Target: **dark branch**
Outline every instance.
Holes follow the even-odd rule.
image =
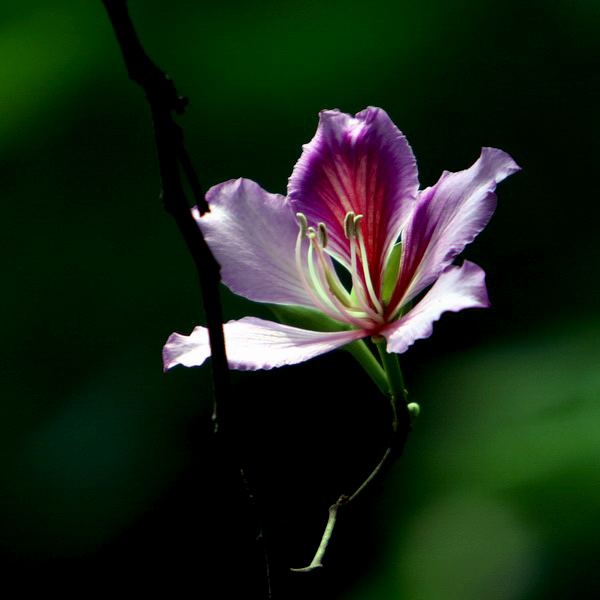
[[[199,278],[209,334],[212,358],[212,368],[215,404],[219,406],[220,417],[228,405],[227,401],[230,391],[229,375],[222,324],[223,320],[219,292],[220,268],[210,251],[191,213],[181,179],[182,170],[188,181],[201,214],[209,210],[201,187],[183,143],[183,131],[174,121],[172,112],[183,114],[188,99],[178,96],[173,81],[151,61],[143,49],[133,26],[128,10],[126,0],[103,0],[122,52],[129,77],[143,88],[150,105],[155,134],[162,189],[161,197],[165,208],[175,219],[195,263]]]
[[[208,212],[209,207],[195,171],[184,146],[182,129],[174,122],[172,112],[182,115],[188,102],[186,98],[179,97],[171,79],[152,62],[143,49],[133,26],[127,7],[127,0],[102,0],[110,19],[122,52],[129,77],[144,89],[150,106],[155,135],[162,189],[161,197],[165,208],[175,219],[195,263],[200,283],[210,340],[216,419],[218,409],[219,424],[225,425],[220,431],[221,446],[230,461],[237,462],[238,457],[234,455],[237,441],[236,419],[232,416],[231,389],[223,330],[223,322],[219,291],[220,268],[209,249],[197,224],[193,217],[186,199],[181,177],[183,171],[201,215]],[[269,562],[265,549],[267,597],[271,598]],[[239,470],[253,508],[256,510],[243,470]],[[262,539],[262,525],[257,521],[258,536]]]

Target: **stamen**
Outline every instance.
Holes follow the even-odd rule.
[[[322,271],[325,277],[326,286],[333,295],[347,308],[352,308],[352,298],[341,282],[337,274],[325,254],[321,245],[315,243],[315,249],[317,253]]]
[[[335,310],[337,311],[337,319],[354,325],[360,328],[368,326],[370,320],[368,315],[356,307],[351,304],[352,300],[349,294],[343,287],[340,282],[336,282],[327,262],[324,252],[317,242],[315,235],[310,238],[313,243],[309,252],[309,268],[315,292]],[[314,259],[313,248],[317,255],[318,261],[316,270],[314,269],[313,260]]]
[[[324,269],[323,267],[322,250],[319,244],[317,233],[313,227],[308,227],[307,232],[310,242],[308,253],[308,264],[311,288],[314,293],[319,300],[321,306],[327,306],[330,310],[336,308],[333,304],[331,295],[329,292],[329,287],[326,282],[326,277],[322,277]],[[338,313],[334,318],[339,319],[340,315]],[[316,262],[314,255],[315,251],[317,255]]]
[[[371,317],[374,321],[382,323],[384,322],[382,315],[377,313],[369,304],[367,301],[362,279],[359,277],[357,261],[357,242],[356,238],[351,238],[350,241],[351,261],[350,268],[350,272],[352,279],[352,289],[358,303],[363,311]]]
[[[360,328],[370,327],[373,321],[383,323],[383,316],[377,313],[367,301],[363,279],[358,276],[357,252],[365,253],[359,244],[360,222],[362,215],[357,216],[352,212],[348,212],[344,224],[346,235],[350,241],[351,253],[351,274],[354,291],[351,295],[343,285],[334,269],[330,258],[323,252],[328,242],[328,232],[325,223],[320,221],[317,228],[308,225],[308,221],[303,213],[297,213],[299,228],[295,251],[296,267],[304,288],[314,303],[324,314],[338,321],[348,323]],[[309,238],[307,261],[302,260],[303,239]]]
[[[354,222],[355,214],[352,212],[348,212],[345,217],[344,222],[344,230],[346,238],[350,240],[354,238]]]
[[[319,221],[318,225],[319,237],[319,241],[322,247],[322,248],[326,248],[328,241],[328,234],[327,229],[325,223]]]
[[[365,327],[366,323],[360,319],[360,315],[354,315],[350,313],[330,287],[327,275],[328,269],[322,249],[319,244],[317,234],[313,227],[308,227],[308,236],[311,242],[309,249],[308,260],[308,265],[310,278],[311,288],[315,298],[317,298],[322,309],[326,314],[339,321],[351,323],[360,328]],[[315,262],[315,251],[317,255],[317,259]]]
[[[363,215],[355,215],[353,219],[353,233],[355,238],[358,238],[360,233],[360,224],[363,218]]]
[[[332,311],[330,306],[327,302],[327,298],[315,288],[315,277],[314,266],[312,256],[312,241],[309,245],[308,263],[309,271],[309,276],[308,278],[303,265],[301,255],[302,241],[304,237],[302,234],[302,225],[298,234],[295,251],[296,267],[304,288],[311,298],[317,308],[319,308],[323,313],[339,321],[339,313],[334,310]],[[302,224],[302,218],[298,217],[301,224]],[[308,234],[308,226],[305,233]]]
[[[308,223],[306,217],[303,213],[297,212],[296,216],[298,220],[300,229],[300,237],[302,238],[306,236],[308,228]]]

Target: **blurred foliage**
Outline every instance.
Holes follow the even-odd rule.
[[[597,427],[600,422],[599,323],[596,319],[583,329],[559,327],[522,336],[518,343],[496,343],[459,354],[429,371],[430,378],[416,383],[414,392],[426,407],[411,440],[411,456],[402,467],[402,488],[392,489],[380,513],[388,518],[379,525],[381,539],[385,541],[381,569],[368,580],[366,592],[347,595],[351,598],[369,597],[369,589],[383,581],[388,587],[382,598],[448,599],[496,599],[572,597],[576,594],[594,596],[598,589],[591,555],[600,531],[598,508],[600,504],[600,440]],[[395,504],[404,509],[399,513],[391,508]]]
[[[181,123],[204,186],[240,176],[250,177],[272,192],[285,192],[287,178],[323,107],[355,112],[370,104],[383,107],[407,136],[417,155],[423,185],[433,184],[442,171],[466,168],[484,145],[509,151],[524,170],[500,186],[498,214],[465,255],[485,268],[494,308],[444,316],[431,339],[416,344],[402,359],[411,394],[424,408],[403,458],[383,485],[340,521],[322,584],[328,598],[533,600],[593,595],[600,484],[598,337],[599,283],[594,178],[599,160],[598,135],[600,9],[597,1],[405,1],[205,2],[130,0],[132,16],[148,52],[192,101]],[[239,576],[217,582],[235,594],[250,584],[241,565],[256,532],[245,530],[236,500],[244,494],[214,469],[219,453],[210,444],[211,391],[208,368],[161,373],[160,348],[171,331],[189,332],[203,317],[193,268],[175,227],[160,205],[151,126],[142,93],[129,80],[101,2],[5,0],[0,8],[0,149],[5,227],[0,242],[4,306],[0,435],[0,553],[4,568],[34,586],[59,586],[64,595],[75,594],[81,580],[111,587],[119,574],[138,592],[162,584],[171,591],[194,578],[203,587],[233,568]],[[378,452],[386,416],[374,391],[343,354],[294,368],[236,376],[236,399],[247,423],[247,451],[256,480],[269,495],[284,563],[310,560],[328,504],[368,469]],[[228,319],[263,310],[223,292]]]

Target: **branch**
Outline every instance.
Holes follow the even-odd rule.
[[[215,403],[221,413],[228,406],[227,399],[230,393],[229,374],[222,323],[223,319],[219,293],[220,267],[212,255],[191,213],[181,180],[181,170],[188,181],[201,214],[209,210],[201,187],[183,143],[183,132],[173,119],[172,112],[182,115],[188,102],[186,98],[179,97],[172,80],[152,62],[143,49],[133,26],[127,7],[127,0],[102,0],[111,22],[121,49],[129,77],[143,88],[150,106],[154,128],[162,188],[161,197],[165,208],[174,218],[193,258],[199,278],[206,317],[212,357],[212,372]]]

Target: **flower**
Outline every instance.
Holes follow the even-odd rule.
[[[246,179],[231,180],[211,188],[206,196],[211,211],[202,217],[194,208],[195,217],[214,256],[221,265],[223,282],[235,293],[253,301],[315,309],[328,320],[328,326],[319,331],[251,317],[225,323],[224,329],[229,365],[237,370],[265,369],[299,363],[368,336],[385,337],[387,353],[403,353],[414,341],[431,335],[434,323],[444,312],[489,306],[483,270],[469,261],[453,266],[453,261],[487,224],[496,206],[495,185],[520,168],[509,155],[498,149],[484,148],[478,160],[467,170],[454,173],[444,172],[436,185],[419,191],[416,161],[408,142],[382,109],[371,107],[353,116],[334,110],[322,111],[316,135],[304,149],[289,181],[287,197],[266,192],[257,183]],[[200,366],[210,355],[207,329],[198,326],[189,337],[172,333],[163,351],[165,370],[177,365]],[[413,307],[413,302],[425,289],[430,288]]]

